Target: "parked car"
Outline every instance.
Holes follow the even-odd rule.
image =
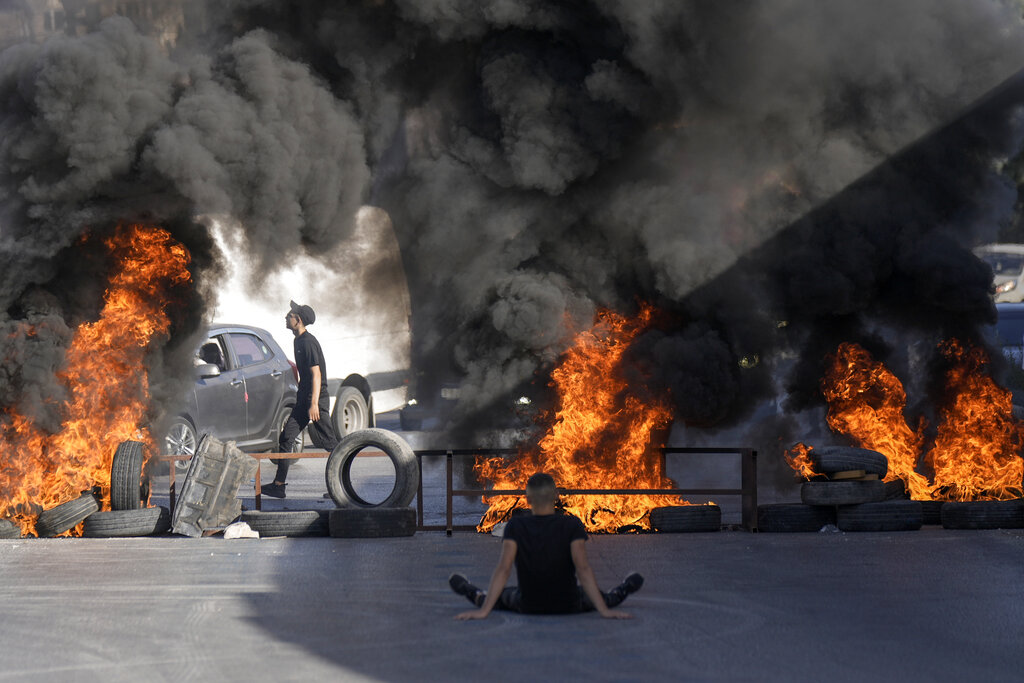
[[[241,325],[215,324],[209,328],[207,340],[201,344],[195,355],[196,380],[184,403],[184,408],[169,426],[162,444],[166,454],[194,454],[199,435],[208,432],[221,441],[234,441],[241,450],[248,452],[277,451],[279,434],[295,403],[298,381],[297,370],[270,333],[260,328]],[[304,439],[301,432],[291,447],[292,452],[302,452]],[[184,468],[188,461],[178,461],[179,468]]]
[[[996,303],[1024,301],[1024,244],[991,244],[976,248],[973,253],[988,263],[993,271],[993,281]]]

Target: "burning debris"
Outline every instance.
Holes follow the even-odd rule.
[[[475,471],[498,489],[517,489],[532,473],[543,471],[552,475],[561,487],[571,489],[637,489],[670,488],[674,485],[661,470],[662,462],[650,450],[651,435],[670,426],[672,416],[666,395],[647,403],[642,403],[625,379],[621,362],[630,344],[650,323],[654,311],[647,306],[632,320],[608,311],[601,312],[594,327],[578,334],[571,349],[551,376],[559,399],[551,425],[536,447],[511,460],[492,458],[479,462]],[[582,520],[589,531],[613,532],[623,527],[650,528],[649,512],[654,508],[687,503],[674,496],[640,495],[562,495],[561,507]],[[484,499],[491,504],[477,529],[486,533],[516,510],[526,508],[525,500],[509,495]]]
[[[1010,392],[996,385],[988,371],[989,362],[984,350],[952,339],[940,345],[946,363],[944,395],[936,428],[929,438],[929,425],[923,415],[912,428],[905,417],[907,398],[902,384],[895,375],[857,344],[843,343],[829,361],[821,387],[829,406],[827,421],[833,432],[846,436],[857,446],[884,454],[888,463],[885,481],[903,480],[912,500],[1003,500],[1021,497],[1024,480],[1024,460],[1021,455],[1024,423],[1013,415]],[[786,457],[794,469],[806,477],[822,473],[814,464],[815,451],[799,443]]]
[[[153,453],[155,446],[147,428],[150,418],[147,354],[154,339],[166,336],[170,327],[176,288],[189,286],[188,252],[163,229],[142,225],[122,226],[103,241],[107,256],[113,265],[99,318],[94,322],[82,323],[74,332],[63,367],[56,373],[66,395],[42,397],[60,416],[60,428],[52,433],[39,426],[32,417],[7,408],[0,413],[0,460],[5,464],[0,473],[0,518],[14,519],[26,534],[33,533],[38,513],[79,497],[82,491],[98,486],[102,503],[109,508],[111,460],[121,441],[141,438]],[[28,338],[38,334],[36,327],[25,324],[18,332]]]

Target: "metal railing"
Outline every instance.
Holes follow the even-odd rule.
[[[313,452],[309,453],[246,453],[251,457],[257,460],[257,466],[254,485],[255,509],[261,511],[261,468],[263,460],[276,459],[325,458],[330,454],[323,452]],[[159,455],[154,457],[160,461],[169,463],[169,484],[168,488],[170,509],[173,513],[176,502],[176,481],[175,462],[191,459],[192,455]]]
[[[414,451],[421,462],[417,492],[417,530],[444,530],[449,537],[454,530],[475,530],[477,525],[454,525],[453,499],[457,496],[479,496],[483,498],[510,495],[525,495],[525,489],[504,489],[454,488],[454,458],[459,457],[500,456],[516,455],[518,451],[511,449],[435,449]],[[688,495],[715,496],[741,496],[741,525],[749,531],[756,531],[757,521],[757,495],[756,450],[747,447],[739,448],[710,447],[703,448],[664,447],[653,450],[661,456],[662,473],[666,471],[666,456],[676,454],[728,454],[739,455],[741,460],[741,485],[740,489],[730,488],[603,489],[571,489],[559,488],[559,493],[565,495]],[[445,525],[425,525],[424,520],[424,505],[422,463],[423,457],[445,457]]]

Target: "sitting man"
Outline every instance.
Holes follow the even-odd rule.
[[[485,619],[493,609],[540,614],[563,614],[596,610],[605,618],[632,618],[628,613],[612,609],[643,585],[643,577],[636,573],[630,574],[618,587],[607,593],[600,592],[588,561],[584,543],[588,537],[582,522],[573,516],[556,512],[557,488],[552,477],[544,472],[529,477],[525,493],[533,515],[513,516],[505,528],[501,556],[486,593],[471,584],[461,574],[453,574],[448,581],[452,590],[468,598],[478,609],[457,614],[456,620]],[[505,588],[514,562],[520,586]]]

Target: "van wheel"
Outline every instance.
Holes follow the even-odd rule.
[[[357,388],[350,386],[344,386],[339,390],[332,415],[332,419],[336,436],[340,438],[353,432],[369,428],[369,413],[366,400],[362,394]]]

